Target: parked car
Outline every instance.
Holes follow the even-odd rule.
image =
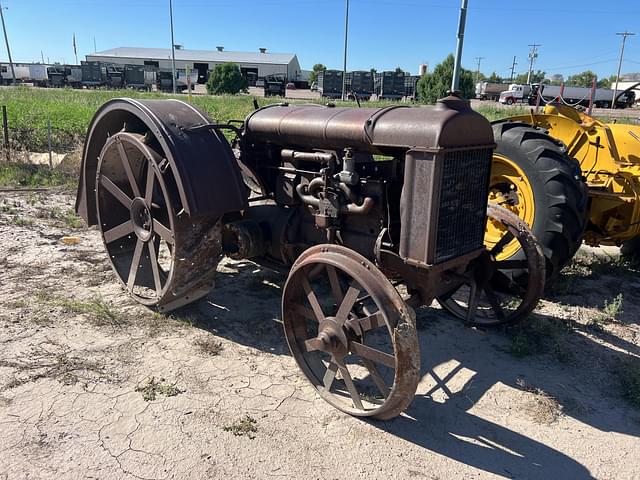
[[[293,82],[290,82],[286,84],[286,89],[289,90],[296,90],[297,87],[296,86]]]

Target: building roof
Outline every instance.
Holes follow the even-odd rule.
[[[176,60],[184,61],[207,62],[222,62],[253,63],[287,65],[293,61],[295,54],[289,53],[274,53],[221,51],[175,49],[175,56]],[[171,49],[167,48],[149,48],[127,47],[120,47],[90,54],[86,56],[93,57],[110,57],[133,58],[140,58],[153,60],[158,59],[171,59]]]

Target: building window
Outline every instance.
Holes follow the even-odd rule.
[[[159,68],[159,62],[157,61],[144,61],[144,65],[146,66],[150,66],[154,67]]]

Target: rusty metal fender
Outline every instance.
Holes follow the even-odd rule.
[[[181,206],[190,217],[214,217],[246,208],[247,194],[239,167],[225,137],[215,129],[189,129],[211,123],[211,119],[195,107],[179,100],[139,100],[123,98],[108,101],[97,111],[90,124],[85,141],[75,212],[90,225],[97,224],[94,190],[97,165],[101,149],[111,135],[123,130],[141,133],[150,132],[157,140],[162,150],[161,154],[168,162],[175,178]]]

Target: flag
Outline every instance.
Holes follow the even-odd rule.
[[[75,33],[73,35],[73,41],[74,55],[78,56],[77,55],[76,40]]]

